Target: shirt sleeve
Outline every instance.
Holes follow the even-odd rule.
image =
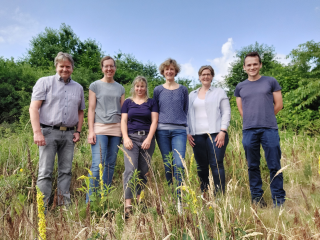
[[[221,120],[221,128],[227,129],[229,125],[231,116],[231,110],[229,100],[225,92],[222,89],[223,93],[223,96],[220,102]]]
[[[128,110],[128,104],[130,100],[131,99],[126,99],[123,104],[121,109],[121,113],[128,113],[129,108]]]
[[[186,115],[188,114],[189,102],[189,96],[188,91],[186,87],[184,87],[184,111]]]
[[[236,87],[234,94],[235,97],[241,97],[240,94],[239,83]]]
[[[125,89],[121,84],[121,97],[124,93],[125,95]]]
[[[36,83],[34,87],[33,86],[33,91],[31,101],[44,100],[46,100],[46,90],[44,80],[44,78],[40,78]]]
[[[158,105],[158,93],[157,86],[154,90],[153,94],[153,98],[157,105]]]
[[[274,92],[278,91],[282,89],[280,85],[276,79],[274,78],[272,78],[273,82],[272,80],[272,92]]]
[[[80,95],[81,99],[81,103],[79,109],[80,110],[84,110],[85,109],[85,105],[84,92],[82,86],[81,88],[81,94]]]
[[[150,99],[152,100],[151,112],[157,112],[158,113],[159,112],[158,105],[154,99]]]
[[[90,84],[89,89],[90,90],[94,92],[96,94],[97,94],[96,89],[96,82],[94,82]]]

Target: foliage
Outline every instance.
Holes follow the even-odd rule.
[[[70,27],[63,23],[61,25],[59,31],[51,28],[45,28],[45,31],[34,37],[32,39],[30,43],[31,47],[28,51],[28,54],[26,60],[33,67],[42,67],[49,68],[53,65],[54,59],[58,52],[64,52],[68,53],[72,55],[75,63],[75,67],[83,67],[93,72],[100,72],[100,67],[99,62],[103,55],[101,48],[98,43],[94,40],[88,39],[82,42],[79,38]]]

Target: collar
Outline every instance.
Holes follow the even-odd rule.
[[[214,87],[212,85],[209,87],[209,91],[212,91]],[[200,89],[202,87],[197,88],[199,89],[194,90],[195,93],[197,93]]]
[[[60,76],[57,72],[56,75],[56,76],[59,81],[65,83],[66,84],[70,83],[71,79],[71,77],[68,78],[66,82],[65,82],[63,78],[61,77]]]

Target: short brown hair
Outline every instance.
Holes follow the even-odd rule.
[[[54,63],[55,67],[57,67],[57,66],[60,61],[63,61],[67,60],[71,63],[72,67],[73,70],[74,68],[74,61],[71,55],[67,53],[59,52],[56,57],[55,56]]]
[[[160,74],[164,76],[164,69],[169,66],[172,65],[173,65],[173,68],[174,66],[176,72],[175,76],[177,76],[177,75],[180,71],[180,66],[176,61],[176,60],[169,58],[167,60],[162,63],[159,67]]]
[[[114,59],[110,56],[106,56],[102,58],[100,62],[101,68],[102,70],[103,66],[103,62],[106,60],[112,59],[114,63],[115,68],[116,67],[116,63]]]
[[[214,73],[215,75],[214,70],[210,65],[203,65],[205,66],[201,66],[198,72],[199,77],[205,69],[211,70],[210,71],[212,76],[214,77]]]
[[[244,59],[243,65],[245,66],[245,59],[248,57],[258,57],[259,58],[259,62],[261,65],[262,61],[261,63],[261,58],[258,52],[254,51],[252,52],[247,53]]]

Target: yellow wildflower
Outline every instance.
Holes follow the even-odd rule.
[[[190,162],[190,164],[189,168],[191,168],[193,164],[194,160],[194,154],[192,154]]]
[[[23,169],[21,167],[20,172],[23,172]]]
[[[142,201],[144,199],[145,195],[144,190],[141,191],[139,202],[140,201]]]
[[[212,206],[209,206],[209,209],[212,209]]]
[[[81,176],[76,180],[87,179],[88,177],[83,175]]]
[[[101,195],[101,199],[103,199],[104,195],[104,191],[103,186],[104,186],[103,179],[103,167],[101,163],[100,162],[99,167],[100,182]]]
[[[46,222],[44,213],[45,209],[43,200],[44,196],[43,194],[37,186],[37,198],[38,216],[38,228],[39,234],[41,238],[41,239],[46,240]]]

